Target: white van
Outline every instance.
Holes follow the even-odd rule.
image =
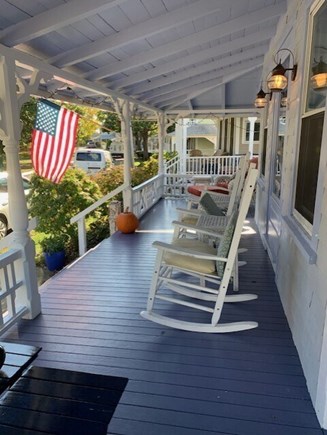
[[[92,173],[97,172],[101,170],[111,166],[113,163],[110,151],[100,149],[88,148],[78,148],[74,154],[73,165],[82,169],[87,172]]]

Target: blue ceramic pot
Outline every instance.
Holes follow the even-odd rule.
[[[49,254],[50,253],[44,253],[45,261],[47,267],[49,271],[53,271],[62,269],[64,267],[65,263],[65,252],[64,250],[62,251],[53,253]]]

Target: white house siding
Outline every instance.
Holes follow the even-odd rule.
[[[327,195],[317,192],[318,201],[322,201],[321,208],[321,220],[318,230],[318,238],[317,257],[314,264],[310,264],[309,255],[290,227],[285,219],[281,219],[281,232],[278,238],[278,249],[275,267],[277,284],[283,305],[299,354],[313,403],[316,409],[318,417],[323,427],[327,427],[326,395],[327,357],[327,335],[325,329],[326,320],[327,284]],[[301,100],[304,96],[304,81],[303,77],[307,27],[307,23],[310,7],[315,2],[308,0],[289,2],[288,16],[279,24],[283,31],[277,31],[274,44],[266,58],[264,70],[268,73],[274,66],[272,56],[279,48],[284,47],[291,49],[299,66],[298,74],[295,82],[290,84],[283,162],[283,170],[281,200],[281,214],[286,217],[291,215],[295,185],[295,179],[301,120]],[[256,219],[264,242],[267,240],[265,219],[267,210],[268,192],[266,181],[261,180],[258,186]],[[322,169],[326,174],[326,158],[322,152]],[[269,172],[269,162],[267,162],[266,171],[266,177]],[[270,150],[268,137],[267,160]],[[326,193],[327,181],[325,176],[324,188]],[[271,109],[268,116],[272,116]],[[322,340],[325,333],[325,341]],[[322,147],[326,147],[326,142]]]

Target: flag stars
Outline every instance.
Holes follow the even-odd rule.
[[[38,112],[36,120],[35,129],[39,130],[52,136],[56,135],[56,129],[57,121],[59,110],[56,108],[43,103],[39,103],[38,108]]]

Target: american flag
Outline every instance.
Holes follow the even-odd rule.
[[[37,106],[37,111],[35,125],[32,136],[32,161],[35,172],[40,176],[46,178],[55,183],[59,183],[66,170],[70,163],[74,151],[78,122],[78,115],[75,113],[46,100],[39,100]]]

